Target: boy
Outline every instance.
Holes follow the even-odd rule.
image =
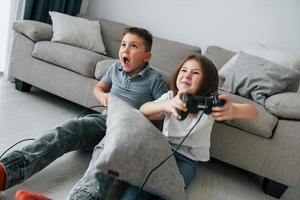
[[[25,180],[42,169],[47,166],[53,161],[65,153],[82,148],[94,148],[101,140],[104,136],[106,131],[106,111],[101,114],[94,114],[81,118],[68,121],[43,136],[29,145],[25,147],[20,151],[15,151],[0,160],[0,191],[10,188],[19,182]],[[101,105],[107,106],[107,98],[110,93],[122,99],[134,107],[138,109],[143,103],[157,99],[168,90],[167,85],[160,75],[151,68],[148,62],[151,57],[152,36],[147,30],[135,27],[124,28],[123,37],[119,52],[119,61],[112,65],[106,74],[96,86],[94,90],[94,95]],[[76,184],[69,195],[67,199],[104,199],[107,192],[113,182],[113,178],[106,175],[101,172],[94,167],[94,162],[100,153],[99,148],[95,147],[90,164],[84,175]],[[16,199],[48,199],[35,193],[21,191],[16,194]]]

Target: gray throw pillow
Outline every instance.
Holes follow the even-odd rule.
[[[300,72],[295,69],[285,67],[271,62],[259,57],[243,53],[240,54],[237,60],[234,64],[230,73],[226,74],[224,83],[222,84],[220,88],[225,91],[237,94],[253,100],[263,105],[265,104],[265,99],[270,96],[287,90],[288,86],[294,82],[299,81],[300,77]]]
[[[277,116],[288,119],[300,119],[300,95],[299,93],[295,93],[287,92],[288,93],[283,93],[275,95],[272,96],[266,99],[265,105],[267,110]]]
[[[102,171],[119,179],[136,186],[141,187],[149,172],[168,156],[172,153],[171,147],[167,140],[157,128],[145,117],[137,110],[116,97],[110,96],[108,104],[107,133],[100,145],[104,148],[96,163],[96,167]],[[185,199],[184,182],[183,178],[178,169],[174,156],[173,156],[156,170],[152,174],[145,185],[144,190],[168,200],[181,200]]]
[[[34,41],[51,40],[53,34],[52,30],[52,26],[48,24],[36,21],[28,20],[23,20],[21,21],[17,21],[13,23],[13,27],[11,28],[17,32],[22,33]]]

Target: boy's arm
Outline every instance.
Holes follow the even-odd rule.
[[[110,93],[109,92],[110,89],[108,85],[102,82],[98,82],[93,91],[93,93],[95,97],[100,103],[100,105],[105,106],[106,108],[107,104],[107,99]]]
[[[100,103],[101,106],[103,106],[107,107],[107,100],[110,93],[109,94],[112,85],[112,81],[111,76],[112,78],[113,71],[117,65],[117,63],[115,63],[111,65],[111,67],[107,70],[105,74],[97,84],[94,89],[93,92],[93,93],[95,97]]]
[[[250,104],[239,103],[235,103],[230,100],[228,95],[222,94],[220,96],[219,94],[219,99],[223,100],[225,101],[225,105],[221,107],[213,107],[213,111],[212,115],[216,121],[230,120],[235,119],[255,119],[259,116],[259,112],[257,108],[254,105]]]

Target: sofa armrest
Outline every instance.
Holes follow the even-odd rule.
[[[279,117],[281,117],[287,119],[300,119],[300,93],[299,93],[285,92],[287,93],[282,93],[271,96],[266,99],[265,106],[268,111]]]
[[[18,21],[14,22],[12,27],[14,31],[21,33],[25,35],[31,39],[31,40],[36,41],[47,40],[51,40],[53,34],[52,30],[52,26],[48,24],[36,21],[30,20],[20,20],[22,21]]]

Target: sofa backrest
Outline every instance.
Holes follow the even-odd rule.
[[[128,26],[124,24],[104,19],[97,19],[100,21],[101,27],[101,33],[105,48],[107,53],[109,57],[116,58],[118,58],[118,53],[121,41],[122,41],[123,35],[123,29]]]
[[[218,70],[232,57],[237,53],[217,46],[208,46],[205,53],[205,56],[211,60],[215,65]]]
[[[153,40],[152,51],[152,57],[149,63],[154,67],[160,72],[167,78],[168,78],[170,74],[174,71],[174,69],[181,60],[188,55],[194,53],[200,54],[202,50],[198,47],[169,40],[160,38],[154,36]],[[125,24],[105,19],[97,19],[100,21],[102,38],[108,55],[113,58],[118,58],[118,53],[121,41],[123,37],[123,28],[130,26]]]

